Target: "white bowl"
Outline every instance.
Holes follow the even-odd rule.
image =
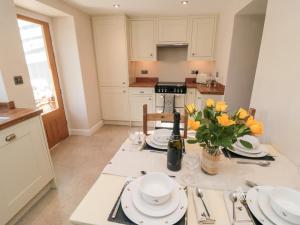
[[[156,173],[152,172],[154,173],[149,173],[143,176],[140,183],[140,188],[139,188],[143,199],[147,202],[151,204],[156,205],[162,204],[168,201],[174,188],[174,182],[170,177],[165,174],[161,173]]]
[[[300,224],[300,192],[289,188],[279,187],[278,188],[274,188],[270,193],[270,199],[273,210],[283,219],[295,224]]]
[[[237,139],[239,140],[236,142],[237,146],[245,149],[245,148],[240,142],[240,140],[243,140],[248,142],[252,144],[253,148],[253,149],[257,149],[258,148],[260,144],[259,140],[255,137],[250,135],[246,135]]]

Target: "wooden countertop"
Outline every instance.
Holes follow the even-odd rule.
[[[137,77],[135,82],[129,85],[129,87],[155,87],[156,83],[157,85],[158,79],[157,77],[151,77],[143,78]]]
[[[0,131],[1,130],[31,118],[41,114],[43,110],[35,109],[15,108],[10,108],[0,107]],[[2,119],[1,117],[7,117],[7,119]]]
[[[204,84],[200,84],[196,83],[196,79],[192,78],[187,78],[186,80],[186,84],[187,88],[194,88],[198,90],[201,94],[218,95],[224,95],[225,90],[225,86],[223,84],[217,83],[216,87],[208,87],[208,86]]]

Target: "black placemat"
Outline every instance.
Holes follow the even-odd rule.
[[[226,149],[222,149],[222,151],[225,157],[230,158],[239,158],[243,159],[256,160],[274,161],[275,161],[275,158],[269,155],[263,156],[265,157],[254,158],[243,156],[240,155]]]
[[[118,210],[115,218],[112,218],[112,215],[114,211],[118,201],[120,199],[123,192],[123,190],[118,197],[118,198],[111,211],[107,220],[111,222],[122,224],[129,225],[137,225],[129,219],[128,219],[123,210],[121,206],[121,204]],[[178,222],[174,225],[185,225],[185,219],[186,215],[184,215],[179,222]]]

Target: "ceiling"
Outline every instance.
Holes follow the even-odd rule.
[[[218,13],[229,7],[234,3],[238,1],[244,1],[242,0],[189,0],[189,3],[185,5],[181,4],[181,0],[62,0],[67,3],[87,13],[92,15],[107,14],[116,14],[139,15],[190,15],[202,13]],[[118,8],[114,8],[113,6],[115,3],[121,6]]]

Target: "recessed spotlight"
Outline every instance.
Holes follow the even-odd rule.
[[[118,4],[114,4],[113,7],[118,8],[121,6]]]
[[[181,1],[182,6],[183,5],[186,5],[190,2],[186,0],[185,1]]]

